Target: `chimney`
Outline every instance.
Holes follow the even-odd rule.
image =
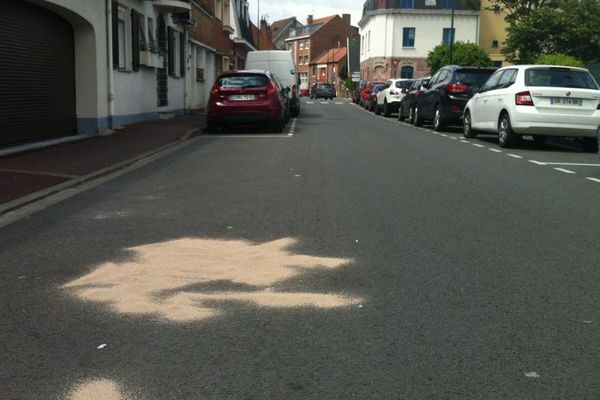
[[[342,18],[346,24],[351,25],[351,15],[349,14],[342,14]]]
[[[313,23],[313,15],[308,15],[307,20],[307,25],[312,25]]]

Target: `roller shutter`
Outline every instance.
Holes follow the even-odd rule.
[[[74,36],[72,28],[68,22],[46,9],[16,0],[1,0],[0,5],[0,72],[0,146],[4,146],[76,134],[75,89],[74,48]]]

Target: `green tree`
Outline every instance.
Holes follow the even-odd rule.
[[[530,15],[536,10],[543,8],[548,8],[552,9],[556,8],[557,0],[491,0],[492,6],[487,9],[493,9],[498,5],[506,15],[505,19],[510,24],[517,22]]]
[[[535,61],[536,64],[553,65],[560,65],[576,67],[583,67],[583,62],[574,57],[567,55],[559,53],[555,53],[553,54],[545,54],[538,57]]]
[[[515,63],[533,63],[540,55],[558,53],[568,55],[585,62],[594,62],[600,60],[600,2],[596,0],[555,0],[552,7],[542,7],[532,10],[529,14],[509,23],[507,30],[507,38],[503,51],[509,61]]]
[[[352,79],[347,77],[344,82],[344,87],[346,87],[349,91],[353,91],[355,88],[356,87],[356,83],[352,81]]]
[[[452,63],[457,65],[481,67],[493,66],[493,63],[489,56],[481,47],[474,43],[464,42],[458,41],[453,44],[453,58]],[[450,64],[449,45],[447,44],[440,44],[428,53],[427,64],[432,74],[433,73],[443,66],[449,64]]]

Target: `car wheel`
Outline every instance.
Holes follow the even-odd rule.
[[[439,106],[436,106],[434,114],[434,118],[433,125],[435,131],[443,131],[445,128],[445,122],[441,114],[441,112]]]
[[[414,125],[418,127],[420,127],[423,125],[423,121],[420,116],[419,109],[417,106],[414,110]]]
[[[389,107],[387,101],[384,101],[383,109],[383,113],[384,117],[388,117],[390,116],[390,112]]]
[[[463,134],[465,138],[476,138],[477,136],[477,132],[472,129],[472,123],[470,113],[469,111],[466,111],[464,117],[463,130]]]
[[[498,125],[498,140],[501,147],[506,148],[514,147],[517,143],[519,139],[519,135],[515,134],[512,128],[509,116],[507,113],[501,115]]]
[[[378,103],[375,103],[375,113],[376,115],[380,115],[381,113],[381,108],[380,108]]]
[[[398,120],[400,121],[404,121],[405,119],[404,115],[403,114],[403,108],[401,105],[398,110]]]
[[[584,151],[589,152],[598,152],[598,142],[597,138],[587,137],[586,138],[582,138],[582,144]]]
[[[411,124],[414,124],[414,108],[412,107],[410,107],[409,110],[407,122]]]
[[[277,121],[277,122],[273,124],[273,132],[276,133],[282,133],[284,128],[284,123],[283,118],[282,118]]]

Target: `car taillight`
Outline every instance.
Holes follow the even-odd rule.
[[[534,106],[534,103],[532,99],[531,95],[529,91],[526,91],[522,92],[516,93],[515,98],[515,104],[517,105],[530,106]]]
[[[210,92],[210,99],[214,100],[212,101],[217,101],[217,100],[221,91],[220,92],[220,87],[218,84],[214,84]]]
[[[600,103],[599,101],[597,108],[597,110],[600,110]]]
[[[468,88],[466,85],[462,84],[449,84],[445,85],[445,87],[446,90],[452,93],[462,93],[466,92]]]

